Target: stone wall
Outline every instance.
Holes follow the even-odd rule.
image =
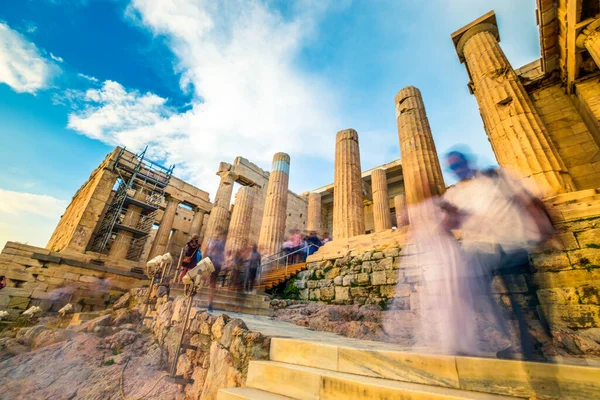
[[[46,247],[50,250],[61,251],[68,247],[78,251],[84,251],[86,248],[98,221],[105,210],[105,206],[111,195],[113,187],[118,176],[108,168],[112,165],[112,160],[117,150],[107,156],[100,166],[93,171],[88,179],[75,194],[65,212],[62,216]]]
[[[197,350],[182,350],[177,366],[177,374],[194,380],[193,384],[185,385],[185,398],[213,400],[217,398],[218,389],[244,386],[250,360],[269,359],[270,339],[257,332],[250,331],[241,319],[233,319],[224,314],[216,317],[205,311],[192,307],[190,318],[183,343],[196,346]],[[144,324],[156,337],[166,360],[172,365],[177,344],[179,340],[187,306],[187,298],[182,296],[170,301],[165,295],[157,299],[156,303],[148,313],[151,318],[145,319]],[[131,293],[131,302],[139,306],[145,299],[147,289],[133,289]]]
[[[526,269],[502,271],[509,276],[509,287],[504,286],[502,277],[496,275],[493,282],[493,295],[498,302],[506,307],[510,305],[509,295],[513,295],[532,319],[545,318],[550,325],[579,329],[600,327],[600,216],[588,217],[559,223],[555,247],[540,247],[530,253],[530,264]],[[336,250],[334,241],[315,254],[307,270],[300,273],[290,284],[299,288],[299,299],[340,305],[355,304],[372,304],[396,310],[408,310],[417,311],[422,272],[412,246],[403,244],[408,242],[402,232],[370,235],[354,238],[354,250],[348,246]],[[365,250],[371,236],[374,250]]]
[[[145,276],[110,267],[93,264],[81,257],[67,256],[45,249],[12,242],[8,242],[0,255],[0,275],[7,276],[7,287],[0,290],[0,309],[6,309],[14,318],[23,310],[35,305],[41,307],[43,311],[57,311],[67,303],[72,303],[75,311],[90,311],[103,310],[132,288],[141,286],[145,281]]]
[[[535,106],[548,130],[548,132],[578,189],[596,188],[600,179],[600,150],[592,134],[570,98],[559,84],[529,93]],[[580,88],[584,90],[588,86]]]

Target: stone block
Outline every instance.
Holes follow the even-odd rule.
[[[574,268],[586,268],[592,266],[596,267],[600,267],[600,249],[594,248],[586,248],[584,249],[574,250],[567,253],[571,263]]]
[[[404,280],[404,271],[394,270],[387,270],[386,272],[385,270],[386,276],[386,283],[389,284],[396,284],[399,282]]]
[[[413,295],[412,286],[409,284],[401,284],[397,285],[389,285],[395,287],[394,296],[395,297],[407,297],[411,296],[412,293]]]
[[[556,233],[554,237],[556,239],[553,245],[547,244],[548,245],[539,246],[531,250],[531,254],[547,253],[548,252],[573,250],[578,249],[580,245],[573,232]]]
[[[550,253],[543,253],[539,254],[531,255],[531,261],[536,271],[556,271],[567,270],[572,269],[571,262],[567,256],[566,252],[554,252]]]
[[[303,289],[299,291],[299,296],[301,300],[308,300],[309,298],[309,289]]]
[[[370,284],[370,278],[369,274],[365,273],[361,273],[356,275],[358,285],[362,286],[366,286]]]
[[[367,288],[363,287],[354,287],[350,288],[350,293],[353,298],[360,297],[368,296],[369,292],[369,291]]]
[[[374,252],[371,257],[372,260],[378,260],[384,258],[384,253],[382,252]]]
[[[313,289],[317,288],[318,284],[316,280],[311,280],[307,281],[307,288],[312,289]]]
[[[343,286],[350,286],[354,283],[356,283],[356,275],[351,274],[343,276],[342,283]]]
[[[421,282],[422,278],[422,269],[420,268],[411,268],[403,270],[406,283],[417,283]]]
[[[0,295],[0,308],[4,308],[9,304],[11,297],[7,295]]]
[[[600,305],[600,285],[583,285],[575,289],[579,297],[580,303],[581,304]]]
[[[16,288],[12,287],[4,287],[0,293],[3,295],[23,297],[30,297],[33,291],[33,289]]]
[[[81,275],[82,274],[77,274],[70,272],[66,272],[57,269],[53,271],[52,276],[56,278],[66,279],[74,281],[77,281]]]
[[[547,288],[570,287],[577,287],[582,285],[595,283],[600,285],[600,269],[592,269],[590,270],[574,270],[555,272],[546,272],[536,273],[532,275],[532,283],[539,289]]]
[[[596,305],[555,305],[545,305],[541,307],[545,315],[546,320],[552,325],[554,324],[568,327],[573,329],[590,328],[596,328],[600,326],[600,306]]]
[[[343,284],[343,278],[342,276],[338,276],[334,278],[333,282],[334,286],[342,286]]]
[[[326,279],[333,279],[338,276],[340,275],[340,268],[334,267],[336,268],[331,268],[329,271],[325,272],[324,277]]]
[[[589,246],[600,246],[600,229],[590,229],[585,231],[576,233],[576,236],[578,241],[581,248],[586,248]]]
[[[416,255],[404,255],[400,257],[399,258],[399,268],[417,268],[419,267],[419,263],[418,256]]]
[[[386,271],[376,271],[371,274],[371,284],[375,286],[384,285],[387,283],[387,278]]]
[[[494,276],[492,283],[492,293],[525,293],[529,291],[524,275],[506,275],[504,276]],[[507,285],[504,284],[506,280]]]
[[[388,249],[384,249],[383,251],[384,257],[389,258],[394,257],[399,255],[399,249],[397,248],[390,248]]]
[[[378,262],[377,265],[378,270],[392,270],[394,267],[394,258],[390,257],[386,257]]]
[[[25,297],[13,296],[15,297],[11,297],[9,302],[7,306],[7,308],[19,309],[23,309],[24,310],[28,308],[28,305],[31,299],[29,297]]]
[[[350,288],[346,287],[342,287],[336,286],[335,289],[335,299],[339,301],[343,301],[351,299],[350,298]]]
[[[394,297],[395,289],[395,285],[383,285],[379,287],[381,297],[391,298]]]
[[[310,289],[309,292],[309,300],[316,300],[316,301],[320,300],[321,296],[320,289],[316,288],[318,289]]]
[[[307,281],[303,280],[296,280],[294,283],[297,288],[300,289],[305,289],[307,286]]]
[[[324,279],[322,280],[317,281],[317,287],[321,288],[326,287],[332,286],[333,282],[333,280]]]
[[[543,305],[558,304],[566,305],[567,304],[579,304],[579,297],[575,288],[550,288],[548,289],[541,289],[536,292],[540,303]]]

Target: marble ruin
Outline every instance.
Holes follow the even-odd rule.
[[[207,192],[173,176],[173,168],[159,165],[119,147],[109,154],[73,197],[45,249],[9,242],[1,254],[0,271],[8,277],[8,287],[0,293],[0,308],[19,311],[36,304],[47,310],[56,310],[68,301],[78,303],[78,311],[102,310],[128,290],[147,282],[140,268],[152,257],[169,251],[176,259],[190,235],[200,234],[203,252],[209,240],[227,230],[227,254],[257,244],[264,258],[278,253],[289,229],[330,234],[333,239],[299,266],[274,279],[274,286],[292,277],[299,300],[338,305],[394,305],[395,310],[417,311],[422,269],[410,251],[411,207],[446,190],[435,142],[426,111],[426,101],[417,87],[406,86],[394,98],[401,158],[365,171],[361,169],[359,132],[347,128],[322,139],[335,144],[333,183],[298,195],[289,190],[290,156],[285,153],[274,153],[270,172],[241,157],[219,164],[220,184],[212,202]],[[600,9],[597,1],[537,0],[537,14],[540,31],[541,58],[518,69],[512,66],[503,52],[495,12],[490,12],[450,35],[460,63],[465,66],[465,82],[478,104],[482,120],[482,135],[486,134],[499,164],[542,187],[551,216],[558,229],[559,249],[540,248],[532,253],[529,272],[513,272],[508,287],[495,280],[493,296],[507,305],[509,296],[516,296],[535,325],[547,324],[550,332],[573,332],[600,327],[600,207]],[[269,305],[237,304],[232,309],[271,315]],[[108,277],[111,282],[98,289],[100,282]],[[254,371],[247,381],[259,381]],[[515,394],[508,389],[494,393]],[[230,299],[223,295],[223,307]]]

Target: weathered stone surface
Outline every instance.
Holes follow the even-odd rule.
[[[334,299],[336,291],[335,291],[334,287],[329,286],[331,287],[324,287],[320,289],[320,294],[321,300],[326,301],[330,301]]]
[[[345,301],[350,299],[350,288],[346,287],[342,287],[336,286],[335,289],[335,299],[339,301]]]
[[[357,274],[356,277],[358,285],[365,286],[369,285],[370,283],[370,278],[369,274],[365,273],[359,273],[361,274]]]
[[[529,290],[524,275],[510,275],[505,277],[497,276],[494,277],[492,283],[492,293],[525,293]],[[506,280],[508,284],[508,288],[505,284]]]
[[[546,305],[542,306],[546,319],[552,324],[560,325],[575,329],[586,328],[596,328],[600,327],[600,306],[596,305],[555,305]]]
[[[277,253],[280,249],[284,239],[287,213],[288,187],[289,178],[290,156],[285,153],[276,153],[273,158],[272,169],[269,178],[265,202],[263,215],[258,243],[259,251],[264,255],[271,255]]]
[[[386,271],[377,271],[372,273],[371,278],[371,284],[375,286],[384,285],[387,283],[387,278]]]
[[[554,252],[552,253],[548,253],[536,254],[531,256],[532,263],[535,269],[535,270],[543,272],[546,271],[556,271],[567,270],[572,269],[571,265],[571,261],[565,252]]]

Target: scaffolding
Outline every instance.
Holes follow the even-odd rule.
[[[139,261],[151,232],[159,210],[165,204],[165,190],[171,178],[174,166],[168,168],[145,158],[147,147],[142,153],[133,155],[122,148],[111,166],[117,174],[117,188],[92,240],[89,250],[107,255],[113,247],[120,241],[127,242],[128,248],[125,259],[133,261]],[[128,211],[132,205],[142,211],[133,213]]]

